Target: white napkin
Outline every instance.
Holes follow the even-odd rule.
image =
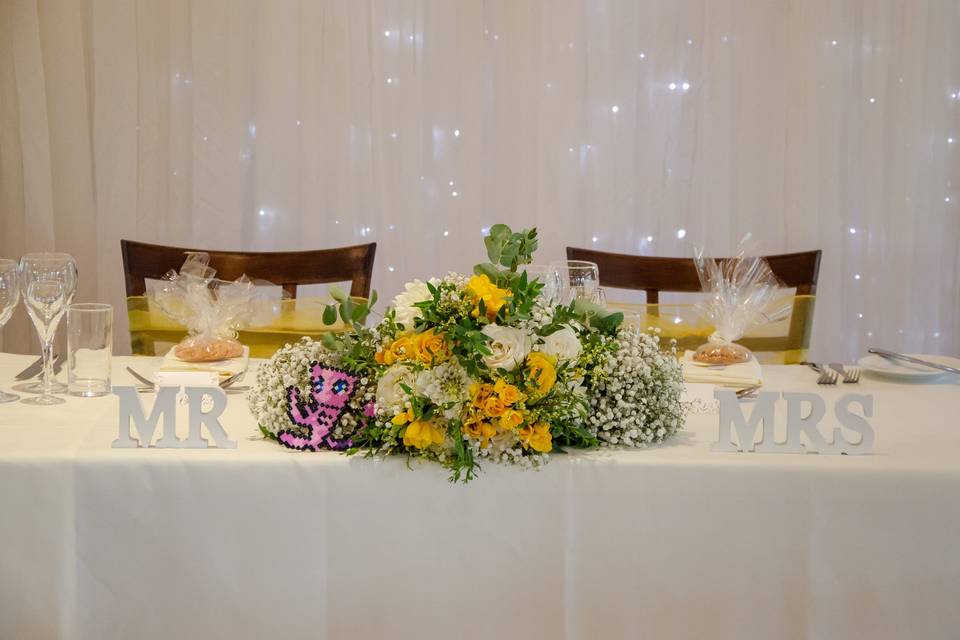
[[[246,370],[249,362],[249,348],[244,345],[242,356],[213,362],[187,362],[179,359],[174,353],[175,349],[171,348],[164,357],[160,370],[164,372],[180,372],[189,371],[216,372],[222,380]]]
[[[728,387],[741,388],[757,385],[762,385],[762,369],[756,358],[752,356],[750,361],[720,367],[714,366],[708,366],[692,361],[693,351],[686,351],[681,361],[685,381],[689,383],[705,383]]]

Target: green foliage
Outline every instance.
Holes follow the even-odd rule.
[[[323,323],[327,325],[335,324],[338,316],[348,326],[354,326],[364,324],[378,298],[376,290],[372,292],[369,300],[358,302],[344,293],[342,289],[334,285],[329,287],[328,292],[335,302],[325,306],[322,316]]]
[[[513,232],[511,228],[503,223],[491,226],[489,234],[484,240],[490,262],[477,265],[474,270],[478,275],[485,274],[495,282],[499,277],[500,270],[497,265],[505,266],[512,272],[516,272],[519,265],[532,263],[532,255],[538,246],[537,232],[536,228]]]

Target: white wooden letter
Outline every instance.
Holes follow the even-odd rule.
[[[801,432],[807,436],[808,444],[812,451],[820,453],[836,453],[835,447],[824,439],[817,427],[825,414],[825,403],[822,397],[814,393],[796,392],[783,392],[783,396],[787,401],[787,439],[781,451],[786,453],[805,452],[805,447],[800,441]],[[810,411],[808,415],[804,417],[802,413],[804,403],[809,403]],[[839,437],[836,429],[834,436],[835,440]]]
[[[758,424],[762,424],[761,441],[765,439],[765,432],[769,426],[771,440],[772,438],[775,403],[781,394],[774,392],[762,392],[758,393],[754,408],[748,422],[743,414],[740,404],[733,390],[725,389],[716,389],[714,394],[719,403],[719,432],[718,441],[711,446],[711,450],[717,452],[750,452],[754,450],[755,438]],[[731,424],[735,427],[739,442],[739,448],[732,443]]]
[[[180,444],[176,436],[176,397],[179,390],[175,387],[160,387],[149,418],[145,417],[143,406],[136,388],[131,386],[114,386],[112,390],[119,399],[119,407],[118,437],[112,444],[112,448],[126,448],[149,447],[161,417],[163,418],[162,436],[155,446],[159,447],[176,447]],[[138,441],[131,438],[131,421],[137,433]]]
[[[866,454],[872,451],[875,437],[875,433],[872,427],[866,419],[873,417],[873,396],[862,394],[848,394],[839,399],[835,406],[835,415],[838,421],[846,428],[861,434],[859,442],[853,443],[842,437],[838,429],[837,442],[842,453],[853,454]],[[850,412],[849,406],[854,403],[859,403],[863,411],[863,417]]]
[[[225,392],[218,387],[185,387],[189,408],[189,426],[188,437],[180,446],[192,448],[204,448],[208,447],[208,442],[201,434],[201,428],[204,424],[213,438],[218,448],[237,448],[236,441],[231,440],[218,419],[225,409],[227,404],[227,397]],[[205,396],[211,398],[213,406],[208,412],[203,412],[203,401]]]

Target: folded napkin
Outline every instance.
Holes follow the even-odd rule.
[[[751,386],[763,384],[761,366],[753,355],[748,362],[722,366],[709,366],[693,361],[693,351],[686,351],[681,361],[685,381],[689,383],[705,383],[734,388],[742,388]]]
[[[246,370],[249,362],[249,347],[243,346],[243,356],[212,362],[187,362],[179,359],[175,354],[175,348],[171,348],[164,357],[159,371],[166,372],[180,372],[189,371],[216,372],[222,380]]]

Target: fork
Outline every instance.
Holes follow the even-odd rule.
[[[843,383],[856,383],[859,381],[861,372],[859,367],[853,367],[845,368],[842,363],[830,363],[829,367],[843,377]]]
[[[822,367],[816,363],[806,362],[807,365],[816,372],[820,374],[816,382],[822,385],[833,385],[837,383],[838,376],[836,371]]]
[[[227,389],[241,378],[245,374],[245,370],[227,378],[219,383],[219,387],[223,389]],[[143,384],[151,387],[155,387],[155,383],[128,366],[126,370]]]

